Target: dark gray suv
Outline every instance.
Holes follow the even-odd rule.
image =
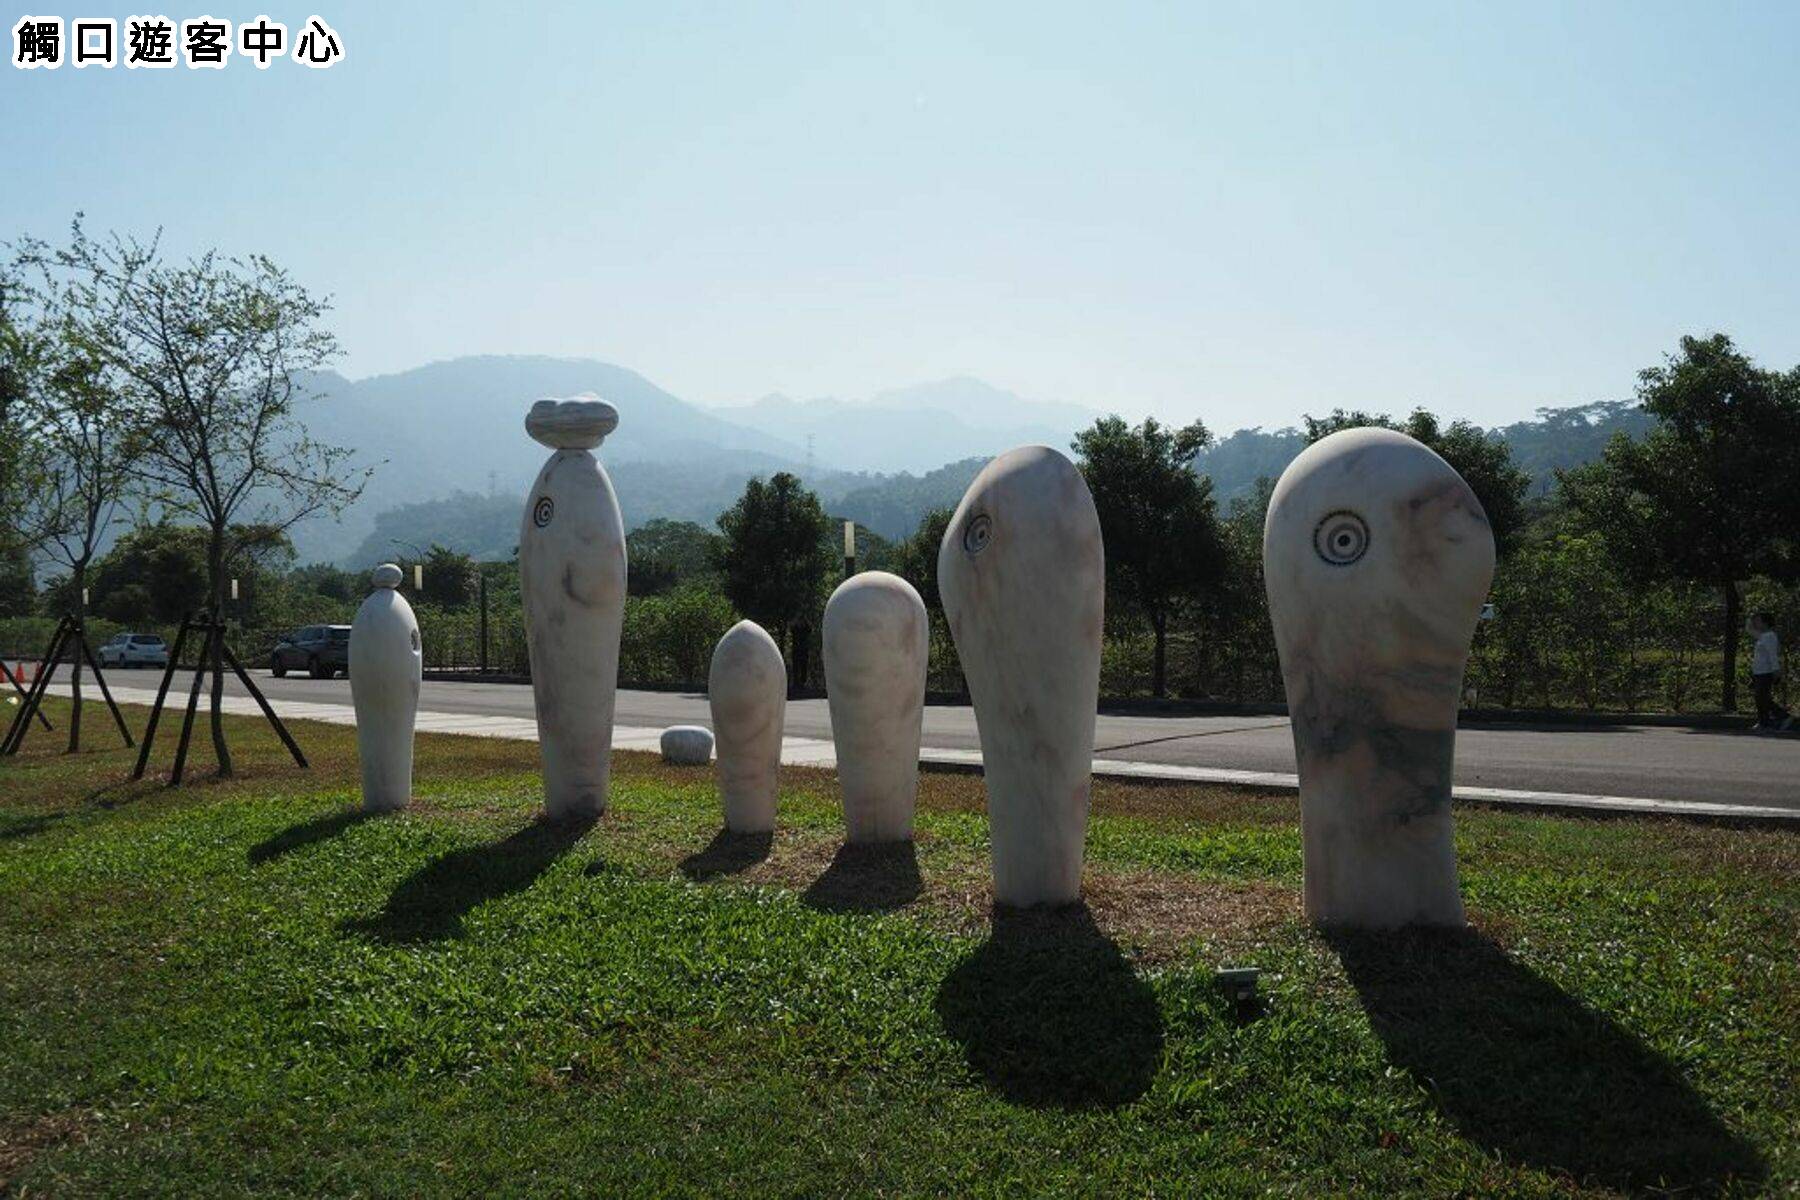
[[[349,672],[349,643],[350,627],[346,625],[311,625],[295,630],[277,642],[271,654],[270,671],[277,678],[284,677],[289,670],[305,670],[314,679],[326,679],[340,672],[347,677]]]

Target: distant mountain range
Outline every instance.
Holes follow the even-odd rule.
[[[710,522],[737,497],[749,476],[791,470],[831,501],[862,493],[847,512],[871,514],[865,524],[886,534],[914,507],[882,496],[880,489],[891,483],[909,495],[939,494],[959,473],[943,476],[941,463],[985,459],[1010,446],[1039,440],[1062,446],[1096,415],[1080,407],[1031,401],[972,379],[952,379],[884,393],[863,404],[826,399],[799,403],[773,398],[738,408],[708,409],[685,402],[626,368],[596,360],[482,355],[356,381],[329,372],[307,377],[297,415],[317,441],[354,448],[359,463],[377,468],[361,500],[337,520],[316,519],[293,531],[301,559],[363,562],[430,543],[431,536],[407,535],[384,515],[406,508],[419,529],[437,525],[428,508],[486,513],[462,540],[492,549],[498,517],[481,501],[522,495],[546,455],[523,431],[523,415],[533,400],[592,392],[619,406],[620,425],[601,450],[630,525],[661,516]],[[932,471],[930,484],[891,472]]]
[[[1102,414],[1076,405],[1032,401],[972,378],[960,377],[880,393],[863,403],[829,398],[798,400],[774,393],[748,406],[716,408],[712,413],[737,425],[806,446],[813,459],[856,471],[926,473],[948,462],[974,457],[989,458],[1014,446],[1037,443],[1066,446],[1076,432]]]
[[[523,413],[536,398],[594,392],[620,407],[620,426],[600,450],[631,528],[660,516],[709,524],[741,494],[746,479],[787,469],[801,476],[833,512],[890,538],[907,536],[930,508],[954,506],[985,461],[1006,448],[1039,441],[1066,450],[1074,434],[1099,414],[1079,406],[1032,401],[974,379],[956,378],[881,393],[864,402],[767,397],[751,405],[710,409],[687,403],[626,368],[594,360],[522,356],[464,358],[354,382],[329,372],[309,377],[296,415],[321,442],[349,447],[375,472],[362,499],[338,520],[317,519],[293,530],[299,558],[360,566],[438,542],[489,560],[512,554],[522,498],[547,453],[523,432]],[[1600,404],[1540,412],[1537,419],[1498,429],[1541,492],[1560,468],[1590,460],[1614,432],[1640,433],[1649,419],[1629,404]],[[1275,477],[1305,445],[1299,431],[1250,429],[1227,436],[1203,454],[1196,465],[1212,477],[1221,503],[1251,490],[1260,476]]]

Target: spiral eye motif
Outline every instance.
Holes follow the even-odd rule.
[[[992,539],[992,520],[987,514],[975,516],[966,526],[963,541],[965,551],[972,556],[979,554],[988,546]]]
[[[552,519],[554,511],[553,501],[547,495],[538,499],[533,510],[533,522],[539,528],[546,527]]]
[[[1349,566],[1363,557],[1369,547],[1370,535],[1366,522],[1357,514],[1348,510],[1338,510],[1329,514],[1318,523],[1314,535],[1315,551],[1324,562],[1334,566]]]

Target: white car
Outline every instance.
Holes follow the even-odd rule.
[[[168,645],[162,637],[152,634],[120,633],[99,648],[98,655],[102,667],[167,667],[169,659]]]

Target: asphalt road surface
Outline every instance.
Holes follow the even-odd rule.
[[[1800,808],[1800,736],[1760,736],[1746,732],[1645,726],[1593,727],[1493,724],[1464,727],[1458,738],[1455,783],[1464,786]],[[1100,716],[1095,753],[1103,758],[1251,771],[1294,773],[1296,764],[1287,720],[1275,717]],[[529,685],[425,681],[420,706],[426,711],[530,718],[534,712]],[[621,725],[659,728],[678,723],[711,724],[703,693],[620,691],[615,719]],[[979,749],[972,711],[965,707],[931,706],[925,712],[924,746],[933,749]],[[276,679],[259,670],[256,679],[279,710],[282,699],[350,705],[348,680]],[[785,732],[792,736],[829,739],[831,726],[825,700],[790,701]],[[154,688],[159,671],[109,671],[109,679],[132,689]],[[180,673],[173,694],[185,697],[187,675]]]

